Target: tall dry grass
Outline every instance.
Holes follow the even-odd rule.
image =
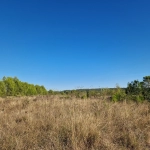
[[[0,150],[89,150],[149,150],[150,148],[150,103],[142,103],[138,104],[133,102],[129,102],[115,103],[107,101],[97,99],[93,100],[82,100],[78,99],[68,100],[64,100],[54,97],[47,97],[43,98],[37,98],[31,99],[27,98],[21,99],[0,99]]]

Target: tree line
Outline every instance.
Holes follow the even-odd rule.
[[[107,98],[111,100],[117,102],[115,101],[132,100],[137,102],[141,102],[145,100],[150,101],[150,76],[145,76],[144,78],[143,76],[143,81],[133,80],[135,81],[129,82],[127,83],[127,87],[125,88],[121,88],[118,86],[115,87],[117,88],[110,88],[92,89],[84,89],[72,90],[68,90],[62,91],[56,94],[58,94],[65,95],[69,97],[69,96],[79,98],[85,99],[86,98],[98,98],[102,99],[103,98]]]
[[[3,77],[1,81],[0,82],[0,95],[1,97],[6,96],[25,96],[40,95],[44,95],[48,93],[48,92],[45,88],[44,86],[35,85],[33,84],[28,84],[30,83],[20,81],[17,77],[11,78],[13,77]]]
[[[72,97],[84,99],[89,98],[106,98],[106,97],[112,100],[112,101],[116,101],[131,100],[141,102],[145,100],[146,100],[150,101],[150,76],[145,76],[144,78],[143,76],[143,81],[134,80],[134,81],[128,83],[126,88],[121,88],[118,86],[115,87],[117,88],[110,88],[90,89],[81,89],[73,90],[55,91],[51,90],[47,91],[44,86],[35,85],[33,84],[28,84],[30,83],[20,81],[17,77],[11,78],[13,77],[3,77],[1,81],[0,82],[0,95],[1,97],[6,96],[23,96],[42,95],[48,95],[46,94],[53,95],[59,95],[63,97],[64,98],[68,98]]]

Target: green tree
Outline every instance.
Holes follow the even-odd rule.
[[[2,81],[0,81],[0,96],[6,95],[7,96],[19,96],[17,95],[21,96],[26,95],[26,96],[37,95],[37,94],[42,95],[46,95],[48,93],[44,86],[42,86],[36,85],[36,86],[32,84],[28,84],[27,82],[21,82],[17,77],[11,78],[13,77],[3,77]]]
[[[150,76],[147,76],[143,77],[143,83],[145,88],[150,88]]]
[[[6,89],[5,85],[3,81],[0,81],[0,95],[1,97],[6,95]]]
[[[23,82],[22,82],[16,77],[14,78],[13,79],[15,83],[15,96],[19,96],[17,95],[21,96],[25,95],[24,92]]]
[[[27,88],[26,95],[28,96],[37,95],[36,87],[32,84],[27,84]]]
[[[128,83],[126,91],[127,94],[135,95],[139,95],[142,94],[143,89],[143,85],[142,82],[137,81],[139,80],[135,80],[130,83]]]
[[[150,76],[147,76],[143,77],[143,94],[145,99],[150,101]]]
[[[35,86],[37,93],[38,95],[39,93],[39,95],[43,93],[41,87],[39,85],[35,85]]]
[[[54,93],[54,91],[52,90],[50,90],[49,89],[48,94],[53,95]]]
[[[44,86],[35,85],[35,86],[37,93],[37,94],[42,95],[46,95],[48,93]]]
[[[6,89],[6,95],[9,96],[14,96],[15,94],[15,83],[13,79],[14,78],[8,77],[7,78],[5,77],[4,76],[3,81],[4,82]]]

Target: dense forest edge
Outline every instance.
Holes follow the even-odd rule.
[[[0,97],[15,96],[26,96],[45,95],[58,95],[64,99],[71,98],[71,97],[76,98],[86,99],[89,98],[94,98],[109,99],[115,102],[120,101],[128,100],[132,100],[137,102],[141,102],[146,101],[144,100],[150,101],[150,76],[145,76],[144,78],[143,76],[143,81],[134,80],[134,81],[128,83],[126,88],[121,88],[118,86],[115,87],[117,88],[110,88],[90,89],[82,89],[70,90],[58,91],[48,90],[42,85],[43,86],[38,85],[30,84],[29,83],[20,81],[17,77],[3,77],[1,81],[0,79]]]

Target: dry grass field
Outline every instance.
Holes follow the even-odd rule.
[[[146,102],[138,104],[133,102],[121,102],[116,103],[108,101],[97,99],[86,100],[76,99],[72,99],[64,100],[57,97],[41,97],[37,98],[10,98],[0,99],[0,150],[150,150],[150,103]]]

